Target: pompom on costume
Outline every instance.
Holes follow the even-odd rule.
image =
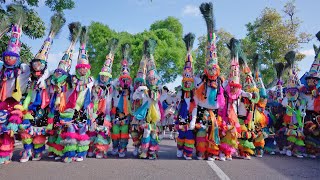
[[[142,100],[142,104],[133,114],[137,120],[142,121],[140,126],[143,130],[143,134],[141,140],[141,153],[139,157],[144,159],[146,158],[153,159],[157,159],[158,156],[157,153],[159,150],[159,142],[157,124],[160,120],[161,117],[159,105],[159,96],[158,87],[160,83],[160,77],[159,77],[156,69],[155,62],[153,55],[155,51],[156,41],[152,39],[144,41],[144,49],[146,53],[147,63],[147,70],[146,83],[148,87],[144,86],[140,86],[134,93],[133,100],[138,100],[138,99]]]
[[[62,143],[62,139],[61,134],[63,128],[63,124],[59,122],[61,117],[62,123],[66,117],[64,113],[66,106],[67,100],[70,95],[72,90],[71,79],[71,75],[69,74],[71,67],[73,54],[75,45],[79,37],[81,25],[77,23],[70,23],[68,26],[70,34],[70,44],[61,59],[57,67],[54,72],[49,79],[49,90],[50,98],[48,118],[48,123],[47,130],[48,140],[47,144],[49,148],[48,149],[48,157],[53,157],[57,160],[60,160],[63,155],[63,151],[64,147]],[[64,114],[60,117],[60,113]]]
[[[121,157],[125,157],[129,138],[129,129],[131,110],[132,80],[130,76],[129,61],[129,51],[130,47],[129,44],[122,44],[122,50],[123,58],[121,62],[121,73],[116,86],[116,90],[114,93],[114,107],[113,107],[115,114],[112,120],[112,136],[111,134],[113,145],[113,149],[112,154],[114,155],[118,154],[120,158]]]
[[[250,155],[253,155],[255,147],[252,141],[255,137],[254,128],[255,104],[259,102],[260,95],[259,94],[259,90],[257,87],[251,71],[246,61],[247,61],[245,56],[246,55],[242,54],[239,58],[240,62],[240,64],[242,64],[244,75],[245,73],[245,81],[243,84],[243,90],[248,93],[249,93],[246,97],[242,95],[240,102],[238,106],[238,115],[240,127],[239,149],[240,157],[245,158],[243,159],[251,160]]]
[[[183,157],[188,160],[192,159],[193,150],[195,146],[195,137],[194,132],[196,120],[197,110],[197,104],[194,98],[194,93],[195,89],[194,82],[193,64],[193,59],[191,53],[195,37],[195,34],[190,33],[184,36],[184,40],[187,50],[187,55],[185,60],[185,64],[182,76],[183,76],[182,81],[182,89],[178,92],[177,97],[178,101],[180,102],[177,108],[178,113],[177,115],[177,119],[175,123],[176,128],[178,131],[179,135],[177,139],[177,158]]]
[[[255,155],[258,157],[262,157],[264,152],[265,143],[265,139],[267,136],[266,132],[264,131],[267,127],[269,121],[268,117],[265,113],[265,111],[267,103],[267,92],[263,83],[260,71],[260,59],[262,58],[257,53],[253,60],[253,64],[255,81],[257,83],[257,87],[259,90],[259,96],[260,96],[259,100],[255,105],[254,119],[255,131],[255,139],[253,139],[253,142],[255,146]],[[274,138],[267,140],[273,143],[275,143]],[[272,145],[270,142],[269,145],[271,144]]]
[[[294,66],[295,55],[295,51],[291,51],[286,54],[285,59],[291,62],[291,67],[289,71],[289,76],[287,84],[286,93],[286,97],[283,99],[282,104],[286,109],[286,114],[284,115],[284,119],[283,126],[285,129],[284,135],[285,135],[287,142],[284,148],[286,150],[286,154],[289,156],[293,155],[299,158],[302,158],[305,151],[305,146],[304,139],[305,137],[303,133],[304,121],[305,111],[306,105],[304,100],[299,98],[299,88],[300,82],[297,76],[296,70]]]
[[[226,104],[223,109],[219,111],[219,115],[221,116],[222,120],[220,127],[221,144],[219,146],[221,152],[220,156],[220,160],[232,160],[232,156],[237,152],[238,148],[238,137],[240,130],[240,125],[238,119],[238,107],[239,101],[241,96],[245,96],[248,94],[242,91],[242,87],[240,83],[240,74],[239,59],[239,55],[241,52],[241,48],[240,41],[236,39],[232,38],[228,46],[230,50],[231,56],[231,60],[230,73],[228,79],[224,84]]]
[[[89,63],[86,49],[87,33],[86,27],[82,27],[80,37],[80,45],[79,54],[76,67],[76,75],[73,76],[71,80],[72,86],[72,92],[68,99],[68,103],[66,104],[66,108],[64,112],[60,114],[61,123],[65,124],[64,130],[61,135],[63,140],[64,148],[63,152],[64,154],[64,162],[70,162],[74,159],[79,162],[79,161],[83,161],[84,157],[86,157],[88,149],[89,149],[90,139],[87,133],[88,128],[91,124],[92,119],[91,114],[92,116],[91,90],[94,83],[93,77],[90,76],[91,72],[90,69],[91,67]]]
[[[45,149],[46,136],[46,127],[48,124],[48,106],[50,102],[49,90],[45,80],[49,78],[49,73],[47,67],[47,61],[51,45],[53,40],[55,36],[60,30],[65,22],[65,18],[60,14],[58,13],[51,17],[51,24],[50,31],[48,36],[45,40],[41,48],[34,58],[30,63],[30,77],[27,89],[27,95],[23,102],[24,110],[28,111],[26,117],[29,117],[26,119],[24,119],[22,129],[23,137],[27,138],[25,142],[28,144],[30,137],[25,134],[28,130],[32,134],[33,153],[34,155],[33,160],[40,160]],[[20,162],[24,162],[29,161],[30,149],[25,149],[23,153]],[[29,118],[31,114],[34,118]],[[25,127],[29,127],[26,130]],[[27,125],[30,123],[31,126]]]
[[[300,88],[300,93],[301,99],[305,99],[307,105],[306,110],[306,114],[304,128],[304,133],[306,137],[305,142],[307,155],[313,158],[320,154],[320,86],[319,88],[320,82],[320,47],[316,47],[314,44],[315,57],[314,61],[311,66],[306,78],[307,82],[307,85],[305,85]],[[320,42],[320,30],[316,35],[317,38]]]
[[[92,93],[93,107],[93,115],[95,120],[91,128],[88,133],[90,137],[90,146],[88,154],[89,157],[95,154],[97,158],[106,158],[110,143],[111,143],[111,133],[110,135],[111,127],[111,119],[112,101],[114,89],[112,82],[112,67],[114,59],[114,55],[118,44],[118,39],[111,39],[109,46],[109,53],[106,57],[106,60],[99,74],[99,77],[95,83]]]
[[[196,132],[196,148],[198,159],[208,158],[208,160],[212,160],[216,159],[219,154],[219,146],[220,142],[219,131],[219,125],[217,113],[218,109],[222,109],[225,104],[225,99],[223,93],[222,81],[220,77],[220,69],[218,64],[216,43],[217,37],[215,33],[214,25],[213,10],[213,6],[211,2],[209,3],[201,3],[200,10],[206,22],[207,28],[208,41],[206,59],[206,66],[204,70],[204,74],[202,76],[202,82],[196,85],[197,87],[195,93],[195,99],[198,104],[197,109]]]
[[[146,106],[142,106],[146,103],[148,104],[148,102],[143,102],[142,98],[135,99],[135,98],[133,94],[132,109],[133,114],[132,119],[130,125],[130,132],[132,139],[134,148],[133,155],[136,156],[139,154],[139,150],[141,143],[141,137],[143,133],[143,131],[140,127],[144,121],[141,119],[145,119],[147,109],[140,109],[143,108],[147,108]],[[141,93],[138,89],[139,87],[146,86],[146,80],[147,66],[146,68],[147,62],[147,52],[145,47],[144,49],[142,58],[140,62],[138,71],[133,83],[134,89],[134,93],[135,95],[136,91],[141,95],[142,95],[143,91]],[[141,112],[143,114],[138,114]]]

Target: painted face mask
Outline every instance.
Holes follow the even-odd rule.
[[[42,61],[36,60],[32,62],[32,67],[35,72],[38,72],[44,69],[45,65],[40,62]]]
[[[110,78],[109,77],[104,75],[100,75],[100,80],[103,84],[104,83],[108,82]]]
[[[80,76],[85,76],[87,73],[88,72],[88,68],[80,67],[82,68],[78,68],[77,70]]]
[[[315,78],[310,78],[306,80],[308,81],[307,82],[308,86],[313,87],[317,85],[319,80],[318,80]]]
[[[7,65],[11,66],[15,65],[17,61],[17,57],[11,56],[5,56],[4,60]]]
[[[192,86],[192,82],[189,81],[185,81],[184,84],[185,89],[186,88],[190,88]]]
[[[286,98],[287,96],[288,100],[293,101],[297,99],[299,94],[299,92],[297,88],[288,88],[286,91]]]

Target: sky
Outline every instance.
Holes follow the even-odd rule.
[[[151,0],[113,0],[75,0],[76,6],[74,9],[65,11],[65,16],[68,24],[74,21],[79,21],[84,25],[89,25],[93,21],[100,22],[107,25],[116,31],[126,31],[134,34],[148,29],[152,23],[158,20],[163,20],[169,16],[173,16],[179,19],[183,26],[184,34],[191,32],[195,33],[196,37],[206,34],[206,27],[205,22],[199,11],[199,5],[203,2],[209,2],[202,0]],[[245,25],[249,22],[253,22],[261,13],[265,7],[276,8],[280,13],[287,0],[214,0],[213,3],[217,29],[222,28],[229,32],[239,39],[244,38],[247,32]],[[297,16],[303,21],[300,30],[305,31],[314,35],[320,30],[320,23],[316,22],[319,12],[320,0],[296,0],[295,3],[298,11]],[[50,70],[54,70],[67,47],[69,43],[67,25],[65,25],[62,31],[54,41],[51,50],[48,60]],[[314,58],[313,44],[320,44],[315,38],[310,43],[302,45],[300,52],[306,54],[306,58],[300,62],[298,66],[301,70],[300,75],[309,70]],[[40,5],[35,9],[48,27],[49,25],[49,20],[53,13],[44,4],[44,0],[40,0]],[[33,53],[36,53],[42,45],[44,38],[35,40],[27,39],[23,37],[23,41],[28,43],[31,47]],[[182,77],[178,77],[175,82],[168,84],[170,90],[180,84]],[[73,63],[76,64],[77,53],[75,53]],[[198,46],[195,43],[194,47]]]

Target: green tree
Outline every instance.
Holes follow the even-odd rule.
[[[217,47],[217,51],[219,67],[221,68],[221,76],[225,77],[226,78],[228,77],[230,65],[229,66],[230,58],[230,52],[227,46],[230,40],[233,36],[232,34],[228,32],[223,29],[219,29],[217,33],[218,38]],[[205,36],[202,36],[198,37],[198,48],[194,50],[195,56],[195,61],[194,65],[196,74],[202,74],[203,70],[205,66],[205,60],[207,48],[207,37]]]
[[[131,61],[130,71],[131,77],[135,77],[142,56],[143,44],[145,40],[152,38],[157,41],[157,45],[155,53],[155,57],[157,69],[163,83],[171,82],[176,79],[177,75],[181,73],[184,62],[184,57],[186,52],[184,43],[182,39],[182,24],[176,19],[172,17],[168,17],[167,19],[161,21],[157,21],[150,26],[150,30],[135,34],[134,35],[127,32],[116,32],[107,26],[97,22],[93,22],[89,27],[89,32],[88,53],[93,67],[98,67],[92,69],[92,75],[97,76],[100,71],[105,60],[105,56],[107,55],[107,42],[112,38],[119,38],[119,44],[129,43],[131,47],[130,49]],[[119,77],[120,63],[122,56],[119,47],[116,52],[112,70],[113,77]],[[179,33],[181,36],[178,36]]]
[[[253,22],[246,24],[247,30],[248,32],[246,37],[242,41],[245,53],[247,54],[249,60],[252,59],[256,52],[257,53],[263,56],[261,70],[264,83],[268,88],[275,85],[276,81],[276,73],[274,69],[274,64],[280,62],[285,62],[284,56],[288,51],[293,50],[298,52],[300,48],[300,43],[304,43],[310,41],[310,35],[305,32],[299,32],[299,28],[301,24],[301,20],[295,16],[296,14],[296,8],[293,1],[289,1],[284,7],[283,11],[285,16],[283,18],[281,14],[274,9],[270,8],[265,8],[260,16]],[[297,60],[299,61],[303,59],[305,55],[297,53]]]
[[[44,37],[46,28],[45,24],[36,11],[31,7],[37,7],[39,4],[39,0],[11,0],[13,1],[0,0],[0,18],[7,17],[12,17],[16,14],[16,9],[18,6],[22,6],[26,15],[25,20],[22,27],[23,35],[25,35],[31,39],[36,39]],[[73,0],[46,0],[45,3],[52,11],[62,12],[63,10],[75,8],[74,7],[75,4]],[[22,62],[29,62],[33,57],[33,53],[32,55],[31,48],[23,41],[20,54]],[[10,26],[11,22],[8,22],[8,27],[4,33],[0,40],[0,51],[2,52],[6,50],[10,34],[9,35],[10,30]],[[9,2],[13,2],[16,4],[11,4],[7,6],[5,5]]]

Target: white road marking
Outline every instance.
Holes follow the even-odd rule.
[[[208,164],[211,168],[217,175],[221,180],[230,180],[230,178],[214,163],[214,161],[207,161]]]

